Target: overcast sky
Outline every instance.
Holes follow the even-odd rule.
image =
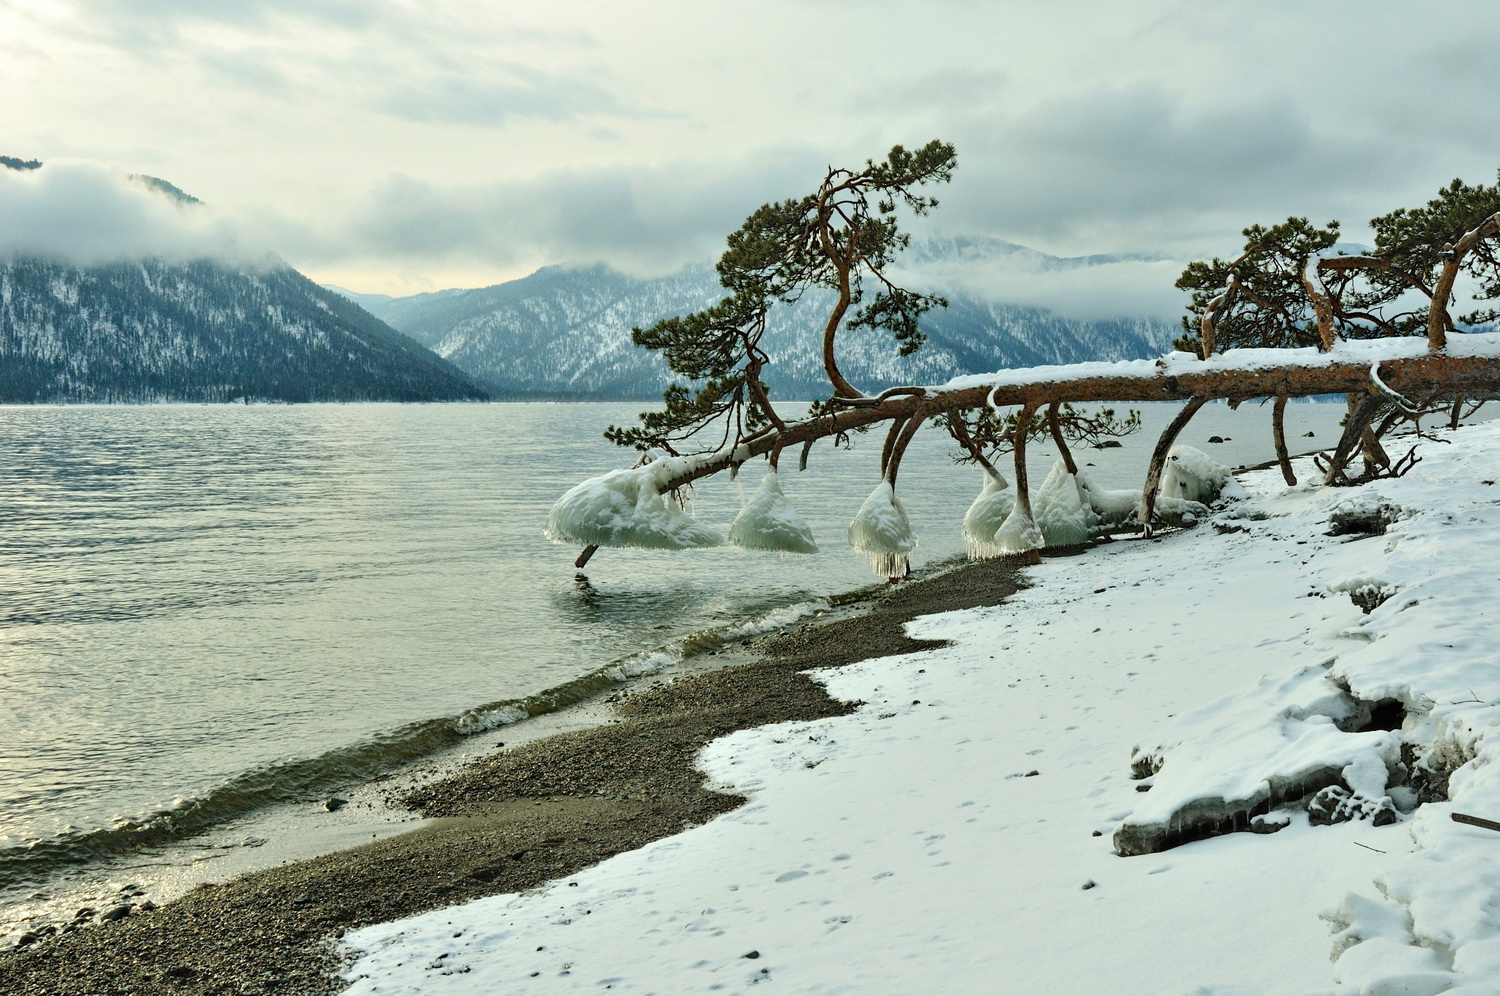
[[[1356,240],[1369,216],[1425,200],[1452,177],[1493,183],[1500,163],[1500,3],[1474,2],[1163,0],[936,0],[851,3],[828,0],[552,0],[540,3],[379,0],[0,0],[0,154],[46,160],[79,171],[71,183],[101,187],[99,168],[161,176],[214,206],[213,236],[272,249],[314,278],[359,290],[400,294],[509,280],[545,263],[605,261],[644,274],[715,256],[727,234],[760,202],[809,192],[828,164],[854,164],[939,137],[957,146],[960,167],[931,223],[943,234],[991,234],[1062,255],[1143,250],[1182,259],[1232,251],[1243,226],[1299,214],[1342,221]],[[47,195],[37,178],[0,196],[0,248],[36,237],[59,193],[23,209],[16,200]],[[71,238],[80,212],[61,208],[52,242]],[[152,223],[137,209],[127,209],[111,231]],[[79,233],[84,253],[100,251],[101,235]]]

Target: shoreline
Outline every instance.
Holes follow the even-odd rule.
[[[405,806],[430,823],[360,846],[242,875],[223,885],[205,884],[157,908],[0,955],[0,987],[19,996],[81,994],[339,992],[339,955],[327,941],[353,928],[543,884],[739,807],[743,799],[706,790],[693,761],[703,744],[738,729],[845,714],[854,706],[837,701],[801,672],[942,645],[908,638],[902,625],[915,616],[998,603],[1020,586],[1021,558],[1009,557],[961,565],[861,598],[831,601],[845,610],[759,642],[722,666],[677,668],[640,688],[623,687],[604,698],[614,713],[589,726],[475,757],[419,787],[393,786],[383,791],[394,808]]]

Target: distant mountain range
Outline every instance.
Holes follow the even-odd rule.
[[[84,266],[48,258],[0,255],[0,402],[446,401],[483,399],[488,395],[458,369],[341,296],[321,288],[278,259],[240,264],[206,259],[183,263],[149,259]],[[135,177],[147,190],[190,207],[200,202],[164,180]],[[0,167],[21,170],[44,168],[37,161],[0,157]]]
[[[717,303],[724,294],[711,267],[704,263],[663,278],[638,279],[606,267],[550,266],[521,279],[481,289],[439,292],[399,298],[338,291],[440,355],[502,398],[655,398],[669,378],[661,358],[632,345],[630,329]],[[1155,356],[1168,349],[1180,330],[1175,323],[1142,316],[1090,321],[1068,319],[1046,310],[946,292],[951,305],[923,317],[929,343],[912,356],[901,358],[887,335],[845,331],[839,343],[841,369],[853,383],[870,392],[898,384],[935,384],[959,375],[1019,366]],[[765,377],[775,396],[786,399],[821,397],[829,391],[821,363],[821,334],[831,296],[809,293],[797,306],[774,310],[764,345],[774,360]],[[919,287],[941,280],[944,268],[999,258],[1037,272],[1154,258],[1123,255],[1058,258],[993,238],[915,243],[903,261]]]
[[[703,263],[659,279],[640,279],[603,266],[549,266],[521,279],[489,287],[393,298],[319,287],[276,258],[236,263],[214,258],[183,262],[154,258],[83,266],[55,258],[0,254],[0,402],[300,401],[438,401],[501,398],[645,399],[658,397],[670,378],[660,357],[632,345],[630,329],[715,304],[724,295],[711,267]],[[897,384],[935,384],[959,375],[1019,366],[1146,357],[1167,350],[1178,331],[1175,323],[1127,314],[1102,320],[1074,320],[1047,310],[956,292],[975,271],[1045,275],[1123,262],[1153,262],[1155,257],[1124,254],[1060,258],[994,238],[916,241],[900,261],[902,282],[946,294],[952,305],[924,318],[928,345],[903,359],[887,335],[846,330],[839,341],[841,369],[854,384],[872,392]],[[787,400],[826,396],[820,340],[832,295],[809,293],[795,306],[774,310],[764,345],[774,360],[765,377],[776,397]],[[206,210],[200,201],[163,179],[136,174],[143,196],[165,197],[187,212]],[[42,162],[0,156],[0,172],[45,170]]]

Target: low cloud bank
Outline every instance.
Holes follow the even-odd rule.
[[[1023,270],[1001,270],[990,273],[958,272],[951,285],[983,298],[1050,309],[1063,317],[1085,320],[1099,320],[1126,317],[1144,317],[1172,321],[1184,314],[1188,296],[1173,286],[1185,264],[1176,260],[1138,261],[1131,260],[1046,272],[1027,272]]]
[[[245,261],[264,257],[244,243],[231,221],[208,205],[186,201],[148,180],[92,164],[75,162],[50,162],[35,170],[0,169],[0,257],[19,255],[58,259],[82,266],[150,257],[185,261],[203,258],[227,258]]]

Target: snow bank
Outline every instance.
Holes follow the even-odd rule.
[[[1212,517],[1215,528],[1118,542],[1028,568],[1033,585],[1000,606],[926,617],[908,625],[913,637],[951,641],[947,647],[816,673],[836,697],[862,704],[850,716],[743,731],[709,745],[700,759],[710,782],[750,798],[735,812],[524,895],[501,896],[351,933],[350,993],[419,992],[433,996],[503,993],[736,991],[771,982],[788,992],[1309,993],[1492,993],[1500,976],[1500,834],[1450,821],[1454,810],[1500,820],[1500,616],[1490,605],[1500,573],[1500,425],[1461,430],[1452,446],[1423,444],[1425,460],[1406,477],[1357,489],[1285,488],[1273,472],[1253,477],[1246,500]],[[1116,854],[1116,833],[1172,820],[1208,803],[1224,806],[1213,836],[1140,857]],[[1334,511],[1350,498],[1400,512],[1376,527],[1334,533]],[[1369,607],[1356,601],[1357,579],[1377,579],[1388,596]],[[1318,814],[1346,821],[1317,827],[1301,794],[1320,786]]]

